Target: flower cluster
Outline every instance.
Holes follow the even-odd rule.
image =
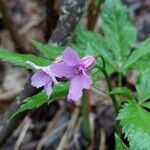
[[[31,85],[37,88],[44,87],[44,89],[49,97],[52,92],[52,86],[58,84],[57,78],[62,79],[64,78],[68,80],[69,82],[69,91],[67,99],[71,101],[76,101],[80,99],[81,98],[83,89],[89,89],[92,83],[92,81],[89,75],[91,69],[92,69],[96,62],[95,58],[92,56],[85,56],[84,58],[80,59],[77,53],[70,48],[69,47],[65,49],[63,53],[55,62],[48,66],[42,67],[38,66],[33,63],[28,61],[27,63],[31,65],[34,68],[38,70],[40,70],[35,73],[34,73],[31,79]]]

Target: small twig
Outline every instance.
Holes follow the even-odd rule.
[[[15,50],[20,53],[24,53],[28,51],[27,50],[26,51],[24,41],[21,36],[19,36],[17,29],[12,19],[11,12],[10,12],[8,7],[7,0],[0,0],[0,10],[2,14],[3,18],[3,20],[7,28],[8,29],[12,39],[15,45]]]
[[[88,20],[87,25],[88,29],[92,31],[93,30],[94,30],[96,24],[100,11],[103,0],[99,0],[97,4],[95,4],[97,3],[93,1],[93,0],[91,0],[88,7],[88,17],[87,15]]]
[[[60,117],[64,110],[60,109],[62,110],[59,110],[52,120],[49,122],[48,121],[48,125],[45,131],[42,136],[42,137],[37,146],[36,150],[41,150],[44,143],[47,139],[49,134],[50,133],[51,133],[56,123]]]
[[[58,17],[58,13],[55,8],[55,4],[56,0],[46,0],[46,20],[45,33],[45,37],[46,41],[48,41],[51,35],[53,30],[56,26],[57,21],[59,16]]]
[[[57,148],[57,150],[61,150],[65,148],[64,147],[68,144],[69,140],[69,138],[70,140],[73,134],[74,129],[79,115],[79,110],[77,107],[74,111],[70,121],[69,120],[68,126],[65,133],[64,134],[61,141],[60,142]]]
[[[100,137],[100,143],[99,150],[105,150],[106,149],[105,144],[106,146],[106,136],[102,128],[100,131],[100,135],[101,139]]]
[[[19,150],[21,144],[26,134],[31,123],[31,120],[29,118],[25,118],[24,122],[24,126],[18,138],[14,147],[14,150]]]

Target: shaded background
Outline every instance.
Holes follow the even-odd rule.
[[[79,116],[79,104],[74,105],[66,102],[67,101],[59,101],[49,105],[45,105],[35,110],[33,110],[26,116],[1,149],[6,150],[20,149],[21,150],[41,150],[39,149],[50,150],[57,149],[82,150],[87,143],[80,135],[80,129],[81,119]],[[38,54],[35,48],[29,43],[31,38],[35,39],[44,43],[47,43],[52,33],[55,28],[61,11],[61,7],[66,5],[66,0],[51,0],[47,1],[37,0],[8,0],[5,2],[7,10],[6,14],[2,15],[2,2],[6,0],[0,0],[0,47],[12,50],[21,53],[31,53]],[[108,97],[104,94],[100,94],[93,90],[91,92],[93,97],[91,98],[92,109],[90,117],[92,128],[93,141],[89,149],[114,149],[114,141],[113,134],[115,126],[114,123],[114,110]],[[26,82],[30,75],[30,71],[21,68],[4,62],[0,62],[0,128],[5,113],[9,112],[10,105],[15,101],[16,97],[24,88]],[[150,0],[124,0],[124,2],[128,7],[131,12],[131,16],[138,29],[138,42],[142,41],[150,36]],[[98,16],[100,13],[101,8],[97,8],[91,5],[89,1],[84,15],[81,20],[82,23],[87,24],[89,30],[93,30],[99,31],[99,25],[97,20],[97,16],[93,16],[91,12],[95,9],[98,9]],[[134,83],[136,74],[132,71],[127,78],[127,82],[132,86]],[[106,83],[102,81],[98,84],[102,87],[106,88]],[[10,16],[10,21],[7,17],[7,12]],[[112,80],[116,80],[115,79],[112,75]],[[8,23],[11,21],[12,24]],[[102,2],[100,6],[102,7]]]

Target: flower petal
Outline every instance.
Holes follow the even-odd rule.
[[[50,78],[50,76],[46,73],[43,71],[39,71],[35,73],[34,73],[32,77],[31,78],[31,85],[37,88],[39,88],[43,86],[49,82]]]
[[[68,100],[72,101],[76,101],[80,99],[83,93],[82,92],[83,89],[89,89],[92,82],[90,78],[87,74],[83,73],[85,74],[81,74],[74,77],[70,82],[70,87],[68,96]]]
[[[75,72],[74,67],[65,65],[66,64],[55,63],[51,65],[51,70],[55,75],[56,76],[60,78],[64,77],[68,78],[72,78],[75,74]]]
[[[48,95],[48,99],[49,98],[52,92],[52,81],[48,81],[50,82],[48,83],[44,86],[44,89],[47,95]]]
[[[63,55],[62,54],[62,59],[64,62],[65,63],[69,66],[74,66],[82,63],[82,62],[77,53],[70,48],[69,47],[65,49]]]
[[[55,76],[52,72],[50,67],[52,66],[48,66],[44,68],[43,71],[48,74],[51,78],[55,85],[59,84],[58,83]]]

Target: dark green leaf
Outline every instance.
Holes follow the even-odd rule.
[[[104,45],[104,41],[103,39],[98,33],[94,32],[88,31],[85,26],[81,25],[79,25],[76,29],[74,34],[73,43],[82,50],[84,51],[84,55],[91,54],[96,56],[101,55],[105,58],[110,67],[116,68],[115,67],[115,63],[110,52],[105,49]]]
[[[145,65],[143,66],[140,65],[140,60],[141,58],[147,55],[150,55],[150,39],[148,39],[143,42],[141,44],[137,49],[133,51],[127,60],[123,67],[124,69],[129,68],[132,64],[137,63],[135,64],[139,65],[138,67],[142,66],[140,67],[145,67]],[[135,67],[134,69],[136,69]]]
[[[116,68],[117,68],[121,71],[123,70],[121,69],[130,52],[130,49],[134,42],[136,38],[136,32],[137,32],[135,28],[130,21],[128,11],[128,9],[123,5],[122,4],[120,0],[106,0],[104,6],[104,8],[102,12],[102,27],[104,34],[105,44],[106,48],[111,54],[113,56],[109,57],[109,59],[113,59],[115,62],[117,66]]]
[[[13,52],[3,49],[0,49],[0,60],[6,61],[12,63],[16,65],[22,66],[27,68],[31,68],[31,66],[25,62],[30,61],[40,66],[44,66],[49,64],[49,61],[46,59],[39,57],[36,56],[31,54],[20,54]]]
[[[86,50],[87,44],[89,43],[93,43],[93,47],[94,46],[98,48],[99,46],[99,48],[103,47],[103,45],[100,35],[97,34],[99,33],[88,31],[85,26],[81,25],[78,25],[74,33],[73,42],[73,43],[79,47],[80,49],[85,50]],[[96,50],[94,49],[93,49],[94,51]]]
[[[124,132],[126,137],[128,138],[131,150],[149,150],[150,146],[150,112],[147,111],[140,106],[135,102],[133,101],[129,101],[120,111],[118,116],[117,119],[120,120],[121,124],[123,128],[123,132]]]
[[[116,134],[115,134],[116,148],[114,149],[119,150],[129,150],[129,149],[123,142],[120,137]]]
[[[141,106],[145,108],[150,109],[150,101],[146,101],[142,103],[140,103]]]
[[[44,55],[44,57],[52,60],[59,56],[63,52],[64,48],[63,47],[53,46],[55,45],[45,44],[41,43],[34,40],[31,41],[32,43],[37,49],[38,50]]]
[[[48,98],[45,92],[41,92],[38,94],[34,96],[30,97],[28,97],[28,98],[24,100],[24,102],[19,109],[15,112],[11,118],[12,118],[18,114],[24,111],[32,109],[37,108],[45,103],[50,103],[66,95],[68,90],[68,85],[65,83],[61,84],[60,84],[56,86],[53,88],[53,92],[49,99]]]
[[[128,88],[124,87],[118,87],[113,89],[112,88],[111,94],[120,95],[118,96],[123,96],[129,99],[133,99],[132,93]]]

